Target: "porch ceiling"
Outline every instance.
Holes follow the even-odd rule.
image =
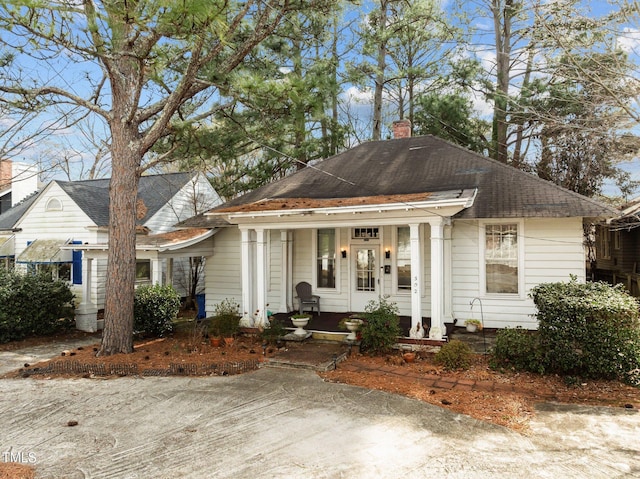
[[[5,257],[14,256],[15,252],[15,248],[14,235],[0,235],[0,257]]]

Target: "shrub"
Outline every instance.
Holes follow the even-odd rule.
[[[537,332],[528,331],[521,328],[522,327],[501,329],[497,332],[495,347],[491,350],[490,367],[496,369],[500,369],[504,368],[509,369],[530,371],[540,373],[544,373],[544,368],[538,342],[538,336]]]
[[[389,351],[396,342],[401,332],[399,322],[399,311],[396,303],[388,301],[387,297],[379,297],[378,301],[371,301],[366,305],[364,317],[365,321],[361,329],[362,340],[361,343],[361,348],[374,354],[380,354]]]
[[[545,372],[588,378],[617,379],[633,383],[631,372],[640,367],[640,327],[638,305],[637,301],[626,293],[621,285],[613,287],[603,282],[577,283],[573,277],[569,283],[554,283],[542,284],[532,289],[531,295],[538,309],[539,331],[539,345]]]
[[[287,330],[286,329],[283,321],[278,319],[272,318],[269,326],[260,332],[260,339],[264,342],[268,344],[275,344],[279,339],[287,334]]]
[[[225,299],[214,306],[214,317],[208,318],[209,322],[209,331],[212,336],[221,337],[233,337],[239,330],[239,324],[241,317],[239,314],[239,304],[233,299]]]
[[[73,326],[74,310],[73,300],[74,296],[69,287],[64,281],[54,281],[48,274],[24,275],[17,272],[0,269],[0,343],[23,339],[30,336],[43,335],[50,335],[60,331],[69,329]]]
[[[474,353],[469,345],[459,340],[453,340],[443,345],[434,358],[436,363],[443,365],[445,369],[450,370],[467,369],[470,367],[472,358]]]
[[[137,288],[135,292],[134,303],[134,330],[150,337],[162,337],[171,333],[174,328],[173,322],[176,318],[180,307],[180,297],[174,288],[170,285],[144,285]]]

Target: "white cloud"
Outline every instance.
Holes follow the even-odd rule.
[[[617,38],[617,46],[621,48],[625,52],[629,53],[637,51],[640,44],[640,30],[633,28],[625,28],[622,35]]]

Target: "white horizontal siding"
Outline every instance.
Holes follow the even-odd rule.
[[[206,285],[205,290],[206,311],[208,315],[212,314],[215,305],[226,299],[234,299],[240,304],[242,299],[241,276],[241,244],[240,231],[236,228],[224,228],[214,235],[214,252],[213,256],[208,257],[205,266]]]
[[[532,301],[528,296],[529,291],[538,284],[547,282],[568,281],[570,273],[576,275],[581,282],[585,280],[585,261],[582,243],[582,222],[580,218],[562,218],[560,219],[527,219],[523,220],[524,268],[524,290],[521,296],[505,295],[485,295],[480,290],[480,256],[482,251],[479,234],[480,222],[466,220],[454,222],[453,233],[452,260],[453,316],[462,322],[469,318],[480,319],[480,303],[476,301],[472,310],[470,303],[474,298],[479,298],[482,303],[485,326],[499,328],[520,326],[530,329],[538,328],[534,315],[536,311]]]

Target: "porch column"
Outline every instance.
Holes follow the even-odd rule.
[[[160,259],[156,256],[155,258],[151,259],[151,281],[152,285],[162,284],[162,272],[161,263]]]
[[[289,235],[288,230],[280,230],[281,250],[281,258],[280,293],[280,303],[278,309],[278,313],[285,313],[289,312],[288,304],[288,298],[290,294],[289,281],[289,248],[288,250]]]
[[[76,329],[88,332],[96,332],[98,329],[97,312],[98,312],[97,306],[93,302],[91,296],[93,258],[88,258],[85,250],[82,259],[82,299],[75,312]]]
[[[452,280],[452,228],[450,219],[445,223],[444,230],[444,262],[443,266],[444,282],[444,290],[443,294],[444,298],[443,311],[443,316],[444,322],[453,322]]]
[[[444,297],[443,293],[444,289],[444,230],[445,218],[438,218],[429,221],[431,232],[431,324],[432,328],[439,327],[439,334],[432,335],[430,331],[430,337],[434,337],[439,340],[444,333],[443,309]]]
[[[165,283],[168,285],[173,285],[173,265],[174,259],[172,258],[167,258],[166,269],[166,279]]]
[[[251,324],[253,321],[253,297],[251,277],[252,269],[250,259],[250,251],[251,245],[250,230],[245,228],[241,228],[241,273],[242,295],[242,306],[244,315],[243,319]]]
[[[267,283],[266,272],[267,271],[266,264],[266,233],[264,229],[256,229],[257,236],[256,241],[257,242],[256,257],[256,296],[258,313],[256,317],[256,325],[259,326],[266,327],[268,320],[266,310],[266,287]]]
[[[411,264],[411,327],[413,328],[422,323],[421,299],[423,287],[421,250],[419,231],[419,224],[410,224],[410,242]]]

